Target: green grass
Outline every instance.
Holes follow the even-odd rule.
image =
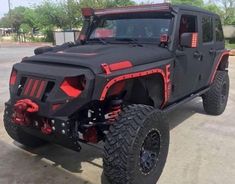
[[[226,48],[231,49],[235,49],[235,43],[231,44],[226,44]]]
[[[229,49],[235,49],[235,43],[232,44],[226,43],[226,48]]]

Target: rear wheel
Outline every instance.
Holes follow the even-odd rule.
[[[149,106],[143,105],[130,105],[125,108],[115,124],[111,128],[106,140],[105,146],[104,165],[104,174],[111,184],[141,184],[146,183],[151,184],[155,184],[159,178],[161,174],[165,164],[168,152],[169,142],[169,127],[167,123],[163,121],[163,116],[161,112]]]
[[[229,91],[229,79],[228,72],[226,71],[217,71],[214,82],[211,87],[211,89],[202,96],[204,109],[208,114],[215,115],[219,115],[223,113],[226,107],[228,99]]]
[[[14,124],[13,123],[6,113],[5,111],[4,120],[4,125],[7,132],[10,137],[19,143],[25,146],[32,148],[38,147],[43,145],[47,143],[47,142],[34,136],[27,133],[20,127]]]

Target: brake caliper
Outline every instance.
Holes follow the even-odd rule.
[[[23,126],[29,126],[31,123],[29,116],[30,114],[35,113],[39,111],[39,106],[35,103],[33,102],[29,99],[25,99],[17,101],[15,105],[14,106],[14,112],[12,116],[12,120],[15,124]]]

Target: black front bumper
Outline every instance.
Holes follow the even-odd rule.
[[[12,103],[8,101],[5,105],[4,118],[5,123],[12,123],[17,127],[20,128],[29,134],[37,137],[43,140],[60,145],[67,148],[71,149],[75,151],[80,151],[81,149],[78,138],[74,136],[73,122],[69,119],[66,117],[54,117],[53,119],[49,119],[47,117],[43,117],[36,115],[38,114],[33,114],[30,116],[31,122],[30,126],[22,126],[15,124],[14,123],[11,118],[14,112]],[[48,135],[46,135],[41,131],[42,123],[42,119],[48,119],[48,122],[49,121],[52,128],[52,133]]]

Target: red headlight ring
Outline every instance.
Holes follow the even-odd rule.
[[[86,82],[85,77],[86,76],[80,76],[76,77],[66,77],[62,83],[60,87],[60,88],[64,93],[70,97],[75,98],[81,95],[81,94],[85,87]]]
[[[13,68],[10,78],[10,82],[9,82],[11,86],[15,85],[17,77],[17,71],[14,69]]]

